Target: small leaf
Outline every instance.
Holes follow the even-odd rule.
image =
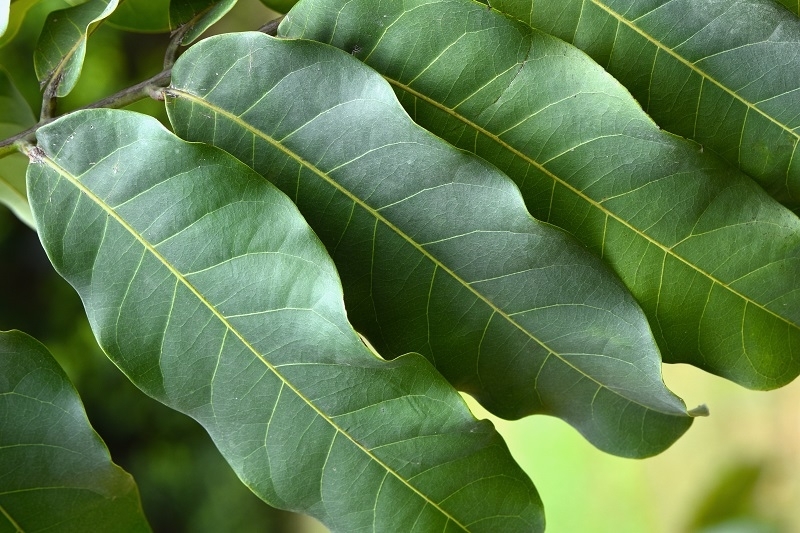
[[[57,90],[54,94],[59,97],[66,96],[74,87],[80,75],[85,55],[87,35],[96,28],[96,23],[111,14],[117,6],[119,0],[90,0],[84,4],[50,13],[47,18],[34,53],[34,63],[36,74],[42,86],[47,86],[53,83],[57,85]]]
[[[4,204],[10,208],[18,218],[34,229],[34,223],[27,200],[25,185],[25,174],[27,167],[27,158],[20,154],[15,153],[0,159],[0,203]],[[6,71],[0,68],[0,139],[8,138],[35,124],[36,120],[27,102],[14,85]]]
[[[316,43],[282,41],[257,33],[212,37],[190,48],[175,65],[167,110],[176,132],[189,139],[214,143],[246,161],[293,198],[327,247],[343,276],[349,318],[382,354],[394,357],[412,350],[424,354],[450,381],[502,416],[515,418],[534,413],[549,413],[566,419],[603,450],[637,457],[657,453],[676,440],[692,423],[682,402],[665,388],[660,375],[660,356],[643,313],[618,280],[604,265],[564,232],[531,219],[515,186],[507,177],[478,158],[455,149],[415,125],[403,111],[387,83],[372,71],[342,52]]]
[[[800,220],[747,178],[697,146],[660,131],[621,85],[578,49],[478,4],[460,1],[400,0],[306,0],[295,7],[278,29],[281,35],[327,41],[348,52],[358,46],[357,56],[387,77],[410,114],[424,127],[492,162],[516,181],[532,214],[570,231],[611,265],[645,309],[665,360],[692,364],[752,388],[774,388],[788,383],[800,374]]]
[[[170,0],[125,0],[109,19],[109,23],[113,26],[127,31],[149,33],[161,33],[170,31]]]
[[[237,0],[170,0],[170,25],[173,29],[186,24],[191,25],[191,29],[187,31],[181,41],[182,45],[187,45],[199,38],[201,34],[220,19],[236,4]]]
[[[68,115],[37,131],[39,160],[28,169],[29,194],[43,245],[56,269],[79,291],[96,338],[109,357],[146,393],[201,422],[243,482],[271,505],[311,514],[336,531],[542,531],[542,505],[530,480],[513,461],[504,443],[490,423],[476,421],[458,394],[421,355],[411,353],[389,363],[374,356],[347,322],[339,280],[331,259],[290,200],[252,170],[217,148],[181,141],[152,118],[120,110],[87,110]]]
[[[533,10],[533,0],[497,0],[491,6],[572,43],[585,51],[628,88],[633,95],[660,126],[673,133],[690,138],[719,154],[758,181],[771,195],[792,209],[800,207],[800,56],[800,20],[796,13],[798,5],[794,0],[795,15],[770,0],[538,0]]]
[[[78,394],[61,368],[43,345],[20,331],[0,332],[0,473],[0,531],[120,532],[150,531],[142,510],[138,491],[132,476],[111,462],[107,447],[89,424]]]

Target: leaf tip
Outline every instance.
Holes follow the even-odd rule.
[[[704,404],[702,404],[688,411],[689,416],[694,417],[707,417],[710,413],[708,407]]]

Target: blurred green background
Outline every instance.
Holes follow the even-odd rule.
[[[699,419],[683,438],[663,454],[647,460],[618,459],[595,450],[564,422],[548,417],[532,417],[515,423],[493,419],[515,457],[535,482],[546,505],[548,532],[649,533],[697,532],[778,533],[800,531],[800,381],[773,392],[752,392],[692,368],[681,365],[665,367],[665,382],[692,407],[706,402],[712,417]],[[236,478],[204,432],[193,420],[166,408],[140,393],[97,348],[77,295],[51,268],[35,233],[0,206],[0,330],[20,329],[43,341],[64,366],[82,396],[90,420],[109,447],[114,460],[136,477],[146,514],[156,532],[306,532],[325,531],[315,520],[272,509],[250,493]],[[165,34],[131,34],[103,24],[90,38],[81,81],[73,92],[58,105],[61,111],[81,107],[159,72],[168,38]],[[16,37],[0,49],[0,60],[38,115],[40,96],[32,61],[33,49],[47,12],[66,7],[64,0],[42,0],[29,10]],[[211,32],[254,30],[276,16],[256,0],[242,0]],[[162,103],[144,100],[130,107],[166,120]],[[476,416],[488,416],[469,397]]]

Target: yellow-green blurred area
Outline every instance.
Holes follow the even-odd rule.
[[[490,418],[506,440],[515,458],[533,479],[545,504],[549,533],[595,532],[600,533],[787,533],[800,531],[800,380],[771,392],[752,391],[685,365],[665,365],[664,371],[666,384],[692,407],[705,402],[712,413],[708,418],[698,418],[686,434],[663,454],[644,460],[623,459],[601,453],[588,444],[576,431],[558,419],[540,416],[512,422],[492,418],[470,399],[470,406],[477,416]]]
[[[666,383],[692,407],[705,402],[712,416],[698,419],[688,433],[663,454],[646,460],[621,459],[597,451],[564,422],[548,417],[531,417],[514,423],[493,419],[517,460],[536,483],[546,507],[549,533],[721,533],[800,532],[800,381],[772,392],[754,392],[685,366],[666,366]],[[114,461],[133,474],[139,485],[145,511],[156,532],[311,532],[323,530],[314,520],[271,509],[241,484],[218,453],[204,431],[193,421],[142,395],[97,348],[76,293],[52,271],[34,232],[15,219],[8,209],[0,209],[0,330],[19,329],[37,337],[56,355],[78,388],[91,421],[110,448]],[[133,34],[101,24],[90,38],[80,83],[59,105],[61,112],[85,105],[145,79],[161,70],[167,34]],[[32,61],[33,49],[47,12],[68,6],[63,0],[42,0],[32,6],[14,39],[0,49],[0,61],[38,115],[40,98]],[[256,0],[240,0],[235,8],[211,32],[254,30],[276,16]],[[165,120],[162,102],[144,100],[130,107]],[[480,417],[485,413],[473,402],[469,403]]]

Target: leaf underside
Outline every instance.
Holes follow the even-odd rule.
[[[61,368],[43,345],[20,331],[0,332],[0,474],[0,531],[39,531],[80,532],[89,530],[99,532],[139,532],[150,531],[142,510],[137,488],[132,477],[112,462],[106,446],[90,425],[76,391]]]
[[[55,96],[64,97],[73,89],[79,78],[85,56],[87,36],[94,24],[110,15],[117,6],[119,0],[90,0],[84,4],[53,12],[48,15],[38,41],[34,54],[34,65],[37,77],[42,86],[57,84]]]
[[[566,419],[601,449],[629,457],[658,453],[675,440],[691,423],[682,402],[665,388],[660,373],[660,357],[644,315],[624,288],[603,264],[562,231],[531,219],[513,182],[482,160],[453,148],[412,123],[383,78],[339,50],[316,43],[279,40],[257,33],[213,37],[188,50],[177,62],[167,100],[170,119],[179,136],[218,145],[248,163],[292,197],[329,250],[343,277],[349,318],[380,352],[392,358],[412,350],[424,354],[451,382],[503,417],[518,417],[542,411]]]
[[[800,44],[800,19],[771,0],[742,0],[721,2],[713,0],[536,0],[511,0],[492,2],[494,8],[512,15],[537,28],[573,43],[591,56],[622,83],[661,127],[673,133],[690,138],[719,154],[755,179],[774,197],[792,209],[800,208]]]
[[[347,322],[339,281],[330,258],[289,199],[247,167],[215,147],[181,141],[151,118],[125,111],[93,110],[73,113],[38,130],[37,161],[29,166],[28,188],[41,239],[54,266],[80,293],[95,335],[108,356],[146,393],[201,422],[244,483],[271,505],[311,514],[336,531],[540,531],[543,527],[542,505],[530,480],[514,462],[501,438],[488,422],[476,422],[455,390],[417,353],[388,363],[373,356]]]
[[[766,389],[785,385],[800,373],[800,221],[747,178],[696,145],[660,131],[620,85],[578,49],[475,3],[459,1],[386,0],[307,0],[295,7],[279,27],[279,35],[329,42],[353,54],[384,75],[416,122],[460,147],[479,154],[515,179],[533,216],[567,229],[611,265],[645,309],[666,362],[688,362],[751,388]]]

